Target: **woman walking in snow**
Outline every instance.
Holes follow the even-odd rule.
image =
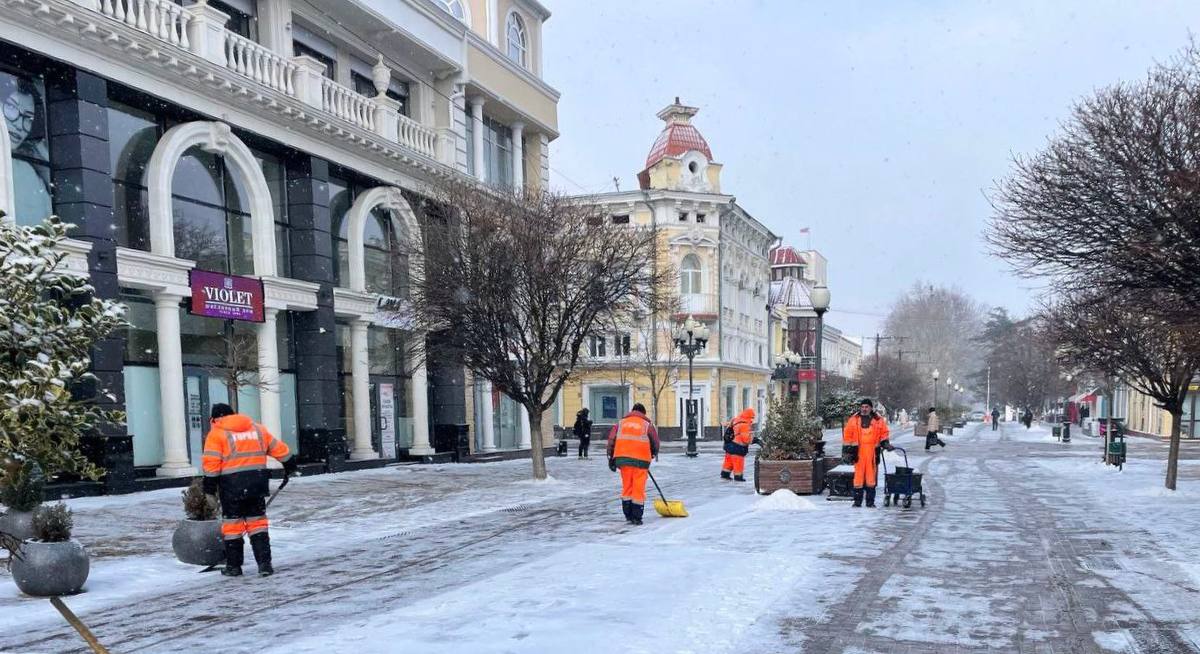
[[[940,426],[940,422],[934,407],[930,407],[928,411],[928,416],[927,420],[925,446],[926,451],[930,450],[933,445],[939,445],[945,448],[945,442],[940,439],[937,434]]]

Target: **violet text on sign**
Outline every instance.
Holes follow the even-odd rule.
[[[262,281],[254,278],[228,275],[211,271],[194,270],[190,272],[191,300],[191,314],[222,319],[261,322],[264,318],[264,294]]]

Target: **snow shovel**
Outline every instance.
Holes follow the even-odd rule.
[[[649,475],[660,495],[661,499],[655,498],[653,504],[656,511],[661,517],[687,517],[688,513],[681,500],[667,500],[653,476],[647,469]]]

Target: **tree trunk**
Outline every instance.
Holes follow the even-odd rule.
[[[238,404],[239,389],[237,384],[231,383],[226,383],[227,393],[229,396],[229,404],[235,413],[239,411]]]
[[[526,407],[529,417],[531,441],[531,456],[534,479],[543,480],[547,478],[542,429],[542,413],[540,409],[536,411],[530,407]]]
[[[1181,436],[1181,429],[1182,407],[1169,411],[1172,418],[1172,425],[1166,475],[1166,487],[1172,491],[1176,490],[1177,473]]]

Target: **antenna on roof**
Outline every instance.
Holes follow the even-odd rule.
[[[620,185],[619,178],[615,175],[612,179],[617,192],[621,191],[620,190]]]

